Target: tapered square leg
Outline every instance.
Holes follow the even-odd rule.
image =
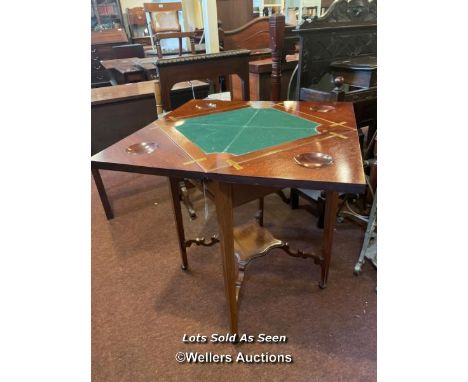
[[[264,226],[264,197],[260,197],[262,198],[259,198],[258,203],[259,203],[257,212],[255,217],[259,225],[262,227]]]
[[[109,220],[114,218],[114,216],[104,185],[100,174],[99,169],[96,169],[92,168],[91,170],[100,198],[102,204],[107,218]]]
[[[234,255],[233,217],[232,184],[215,182],[215,200],[220,239],[220,245],[222,254],[223,274],[226,298],[230,315],[230,324],[231,334],[238,334],[238,315],[236,293],[236,263]]]
[[[186,183],[185,181],[180,181],[179,184],[179,188],[182,201],[188,212],[191,219],[196,219],[197,216],[189,195]]]
[[[173,210],[175,219],[180,251],[182,266],[183,271],[188,269],[187,251],[186,250],[184,229],[180,203],[181,197],[180,192],[179,183],[181,179],[169,177],[170,188],[172,200]]]
[[[338,193],[333,191],[326,191],[325,209],[324,226],[323,238],[322,247],[322,255],[324,260],[321,267],[321,279],[319,284],[320,288],[325,288],[327,284],[328,275],[329,271],[334,232],[336,220],[336,216],[338,203]]]

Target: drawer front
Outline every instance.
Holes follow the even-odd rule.
[[[93,45],[95,46],[91,46],[91,53],[92,57],[96,57],[100,59],[100,60],[113,59],[114,57],[112,49],[112,45]],[[114,44],[117,45],[122,45],[123,43],[121,44]]]

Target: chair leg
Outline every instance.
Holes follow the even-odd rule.
[[[179,196],[180,188],[180,182],[175,178],[170,177],[169,180],[172,202],[174,215],[176,223],[177,232],[180,252],[182,264],[181,266],[182,270],[188,270],[188,265],[187,254],[185,236],[183,224],[183,220],[181,212],[180,203],[180,194]]]
[[[283,190],[280,190],[275,193],[281,198],[281,199],[284,203],[289,204],[291,203],[291,198],[290,200],[291,194],[291,188],[290,190],[290,195],[288,198],[285,194]]]
[[[317,228],[322,229],[324,229],[325,211],[325,201],[324,197],[320,196],[317,201],[317,213],[318,215]]]
[[[160,40],[161,39],[157,38],[156,37],[155,42],[157,53],[158,58],[163,58],[162,50],[161,47]]]
[[[186,186],[185,181],[180,181],[179,184],[179,188],[182,201],[184,205],[187,209],[190,217],[192,220],[197,218],[196,213],[196,212],[190,199],[190,197]]]
[[[264,198],[262,197],[260,198],[259,199],[259,208],[256,214],[255,218],[260,226],[263,227],[264,225]]]
[[[326,287],[331,259],[332,248],[334,231],[335,226],[337,209],[338,201],[338,193],[333,191],[326,191],[325,202],[325,207],[324,228],[322,246],[322,252],[323,262],[321,266],[321,279],[319,284],[320,288],[324,289]]]
[[[299,206],[299,193],[297,189],[293,188],[291,188],[290,193],[290,203],[291,209],[297,209]]]
[[[190,44],[191,52],[194,56],[196,54],[195,43],[194,38],[192,35],[190,38]]]

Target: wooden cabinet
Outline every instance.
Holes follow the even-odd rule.
[[[123,21],[120,2],[119,0],[91,0],[91,27],[92,31],[95,31],[111,29],[123,28]]]
[[[111,29],[91,33],[91,87],[105,86],[110,85],[110,78],[105,68],[101,65],[100,61],[114,58],[112,50],[112,46],[128,43],[127,35],[123,29]]]

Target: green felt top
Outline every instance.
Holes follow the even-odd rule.
[[[235,110],[186,119],[183,124],[176,127],[178,131],[199,147],[206,153],[219,153],[223,152],[240,155],[277,145],[293,141],[318,134],[316,127],[320,124],[271,108],[265,108],[259,109],[249,107]]]

